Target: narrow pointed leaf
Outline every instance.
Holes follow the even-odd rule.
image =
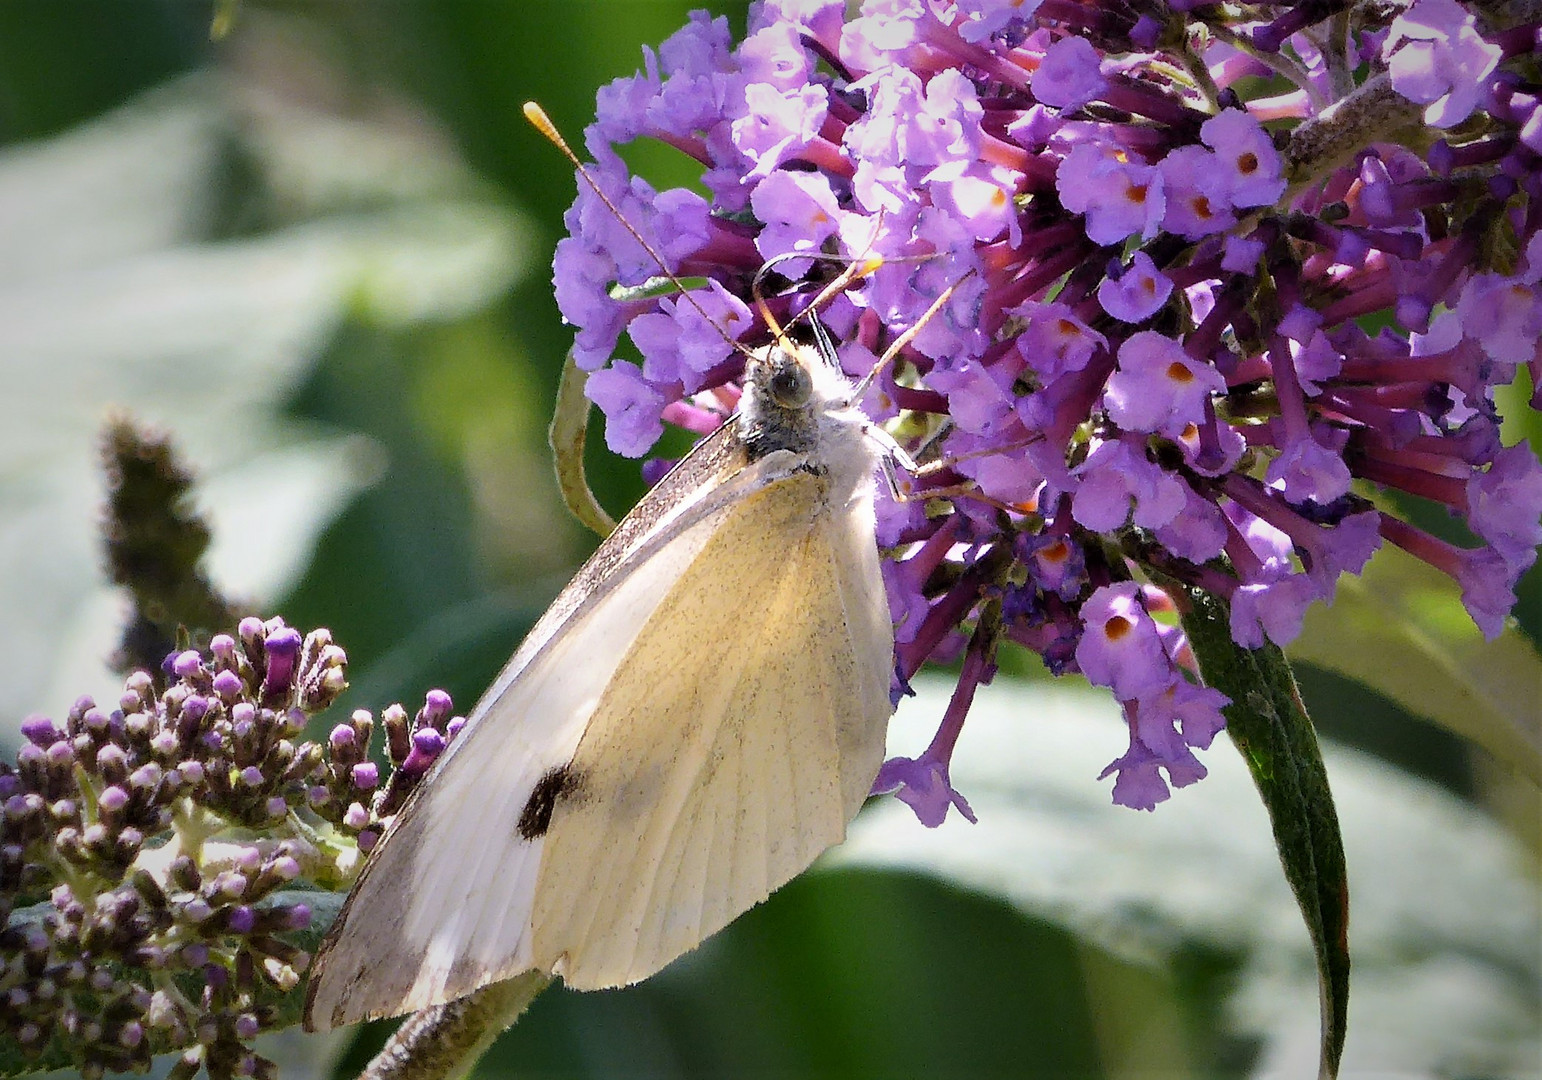
[[[1285,875],[1295,895],[1312,939],[1317,964],[1321,1012],[1320,1077],[1335,1078],[1344,1046],[1349,980],[1347,868],[1339,825],[1316,735],[1283,652],[1271,644],[1256,650],[1241,649],[1230,638],[1229,613],[1223,601],[1191,591],[1191,607],[1184,617],[1184,626],[1207,684],[1227,694],[1233,701],[1225,710],[1228,734],[1245,759],[1268,812]]]
[[[559,487],[565,504],[582,523],[602,537],[609,536],[617,524],[598,502],[587,482],[584,463],[586,437],[591,404],[584,394],[586,375],[577,365],[570,353],[563,367],[549,433]]]

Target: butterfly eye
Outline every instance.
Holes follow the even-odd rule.
[[[776,404],[784,409],[801,408],[808,404],[812,393],[812,382],[808,371],[794,359],[783,356],[784,363],[778,364],[769,381],[769,392]]]

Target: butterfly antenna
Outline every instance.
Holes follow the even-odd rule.
[[[943,290],[918,320],[894,341],[866,375],[854,386],[850,400],[854,402],[860,399],[872,384],[893,361],[904,347],[908,345],[921,331],[930,320],[938,314],[955,293],[977,271],[971,270]]]
[[[588,186],[625,229],[656,262],[666,278],[676,286],[682,296],[708,323],[718,329],[720,334],[731,347],[748,358],[753,352],[726,333],[720,324],[706,312],[683,282],[668,266],[662,256],[629,220],[599,185],[597,181],[557,129],[542,107],[534,102],[526,102],[522,108],[526,119],[571,162]],[[771,316],[764,303],[757,295],[757,302],[762,314],[778,337],[782,336],[781,328]]]
[[[876,271],[885,262],[880,256],[865,256],[853,261],[826,254],[785,253],[763,263],[752,280],[752,294],[756,305],[767,325],[778,339],[785,340],[787,328],[782,327],[770,310],[762,290],[762,284],[767,273],[779,262],[799,258],[838,260],[848,263],[846,269],[822,289],[788,324],[788,328],[800,319],[807,317],[818,334],[819,328],[812,315],[832,297],[847,288],[851,283]]]

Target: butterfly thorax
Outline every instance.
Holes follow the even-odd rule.
[[[781,450],[803,457],[802,467],[821,474],[832,473],[832,492],[839,502],[869,485],[878,459],[872,443],[864,434],[870,423],[851,403],[852,383],[834,366],[824,361],[814,349],[805,346],[774,344],[756,352],[748,363],[744,391],[738,414],[738,434],[751,461]]]

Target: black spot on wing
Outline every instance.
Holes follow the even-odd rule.
[[[518,820],[516,827],[521,837],[527,840],[534,840],[544,835],[549,829],[552,815],[559,798],[570,796],[577,792],[579,785],[577,775],[570,765],[551,768],[538,780]]]

